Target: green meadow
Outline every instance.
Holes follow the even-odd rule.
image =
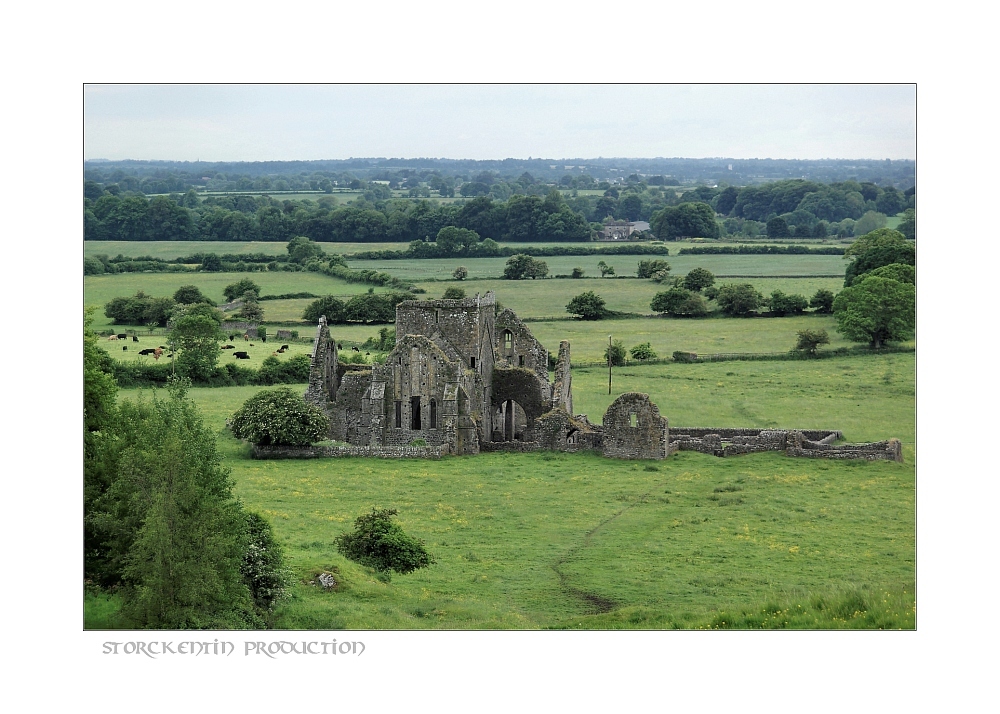
[[[897,354],[800,362],[669,364],[615,369],[612,396],[607,395],[607,372],[599,368],[574,369],[574,407],[597,422],[614,396],[633,389],[649,393],[673,426],[761,426],[841,429],[850,441],[901,437],[907,462],[839,462],[760,454],[722,459],[686,451],[659,462],[617,461],[590,454],[487,454],[436,461],[359,459],[257,461],[224,429],[224,420],[259,388],[192,389],[191,394],[218,437],[239,498],[271,520],[295,577],[292,595],[276,612],[277,628],[419,629],[592,628],[913,628],[915,624],[915,484],[914,355]],[[398,508],[405,531],[424,540],[437,564],[387,582],[337,554],[332,540],[372,506]],[[87,600],[89,626],[112,623],[107,597]],[[309,583],[321,571],[333,572],[339,585],[329,593]],[[122,398],[136,398],[137,390],[126,390]]]

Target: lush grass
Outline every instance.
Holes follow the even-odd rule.
[[[660,358],[668,358],[677,350],[706,354],[736,352],[780,352],[792,349],[796,341],[796,332],[805,329],[826,329],[830,337],[829,349],[852,345],[835,331],[835,319],[828,315],[805,314],[801,316],[778,318],[715,318],[693,319],[658,318],[611,320],[592,322],[578,320],[533,322],[528,325],[534,336],[554,354],[558,351],[559,342],[564,339],[570,340],[572,359],[577,362],[603,361],[609,333],[615,341],[621,339],[627,348],[647,341]]]
[[[907,464],[809,460],[768,453],[725,459],[685,452],[658,463],[608,460],[592,454],[495,454],[430,461],[367,460],[256,461],[222,428],[226,418],[259,388],[195,389],[190,392],[218,437],[241,500],[270,519],[297,579],[292,598],[277,612],[279,628],[776,628],[915,627],[914,355],[899,354],[799,362],[660,365],[615,370],[614,395],[633,389],[648,392],[673,425],[838,427],[852,440],[902,437]],[[438,563],[387,583],[335,553],[332,540],[372,505],[398,508],[405,531],[424,540]],[[578,369],[574,371],[574,409],[599,422],[609,400],[604,369]],[[321,570],[334,571],[340,586],[332,593],[307,584]]]
[[[671,266],[673,275],[682,275],[699,266],[717,275],[789,276],[804,275],[820,275],[843,276],[847,262],[840,256],[811,255],[672,255],[665,258]],[[407,280],[437,280],[450,279],[455,268],[461,265],[467,268],[471,278],[498,278],[502,276],[507,258],[461,258],[409,260],[349,260],[351,269],[372,269],[382,271]],[[570,275],[574,267],[582,267],[588,277],[600,277],[598,264],[601,260],[614,267],[619,275],[635,275],[638,262],[642,259],[657,258],[662,256],[592,256],[556,256],[539,258],[547,263],[551,275],[561,274]]]
[[[605,299],[607,310],[651,315],[650,303],[653,297],[668,288],[651,280],[583,278],[585,279],[533,280],[512,281],[506,280],[483,280],[416,283],[427,292],[420,297],[428,299],[440,297],[448,287],[462,287],[468,296],[493,290],[501,304],[514,310],[521,318],[541,318],[546,317],[567,318],[572,317],[566,310],[566,306],[574,296],[591,290]],[[808,299],[821,287],[837,293],[844,286],[841,278],[751,278],[736,280],[720,280],[716,283],[749,282],[764,295],[769,295],[775,288],[790,294],[802,294]],[[607,331],[597,325],[596,332]]]

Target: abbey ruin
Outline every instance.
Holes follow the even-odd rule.
[[[338,362],[338,348],[324,317],[320,317],[312,349],[310,377],[305,399],[326,411],[331,421],[330,439],[346,446],[256,450],[259,457],[358,456],[394,457],[478,454],[484,451],[597,450],[607,457],[629,459],[662,459],[682,449],[724,456],[761,451],[782,451],[791,456],[903,460],[898,439],[870,444],[832,445],[841,435],[840,431],[682,428],[669,429],[668,421],[645,393],[622,393],[606,410],[601,424],[592,423],[586,415],[574,414],[569,341],[561,341],[550,381],[549,353],[511,309],[498,310],[494,292],[463,299],[412,300],[399,303],[396,314],[396,344],[383,365],[349,365]]]

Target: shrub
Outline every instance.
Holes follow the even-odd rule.
[[[214,302],[203,294],[197,286],[193,285],[185,285],[177,289],[173,296],[173,300],[179,304],[189,304],[206,303],[214,306]]]
[[[637,360],[643,360],[654,359],[657,357],[657,353],[651,348],[651,344],[648,342],[646,343],[638,344],[630,349],[631,356]]]
[[[457,280],[461,281],[466,279],[468,275],[468,271],[466,267],[462,266],[458,266],[453,272],[453,277]]]
[[[435,563],[434,559],[425,549],[422,541],[408,536],[399,525],[391,520],[397,513],[396,509],[373,509],[371,513],[358,517],[355,521],[354,531],[339,535],[334,541],[338,551],[346,558],[362,565],[373,569],[387,577],[393,572],[406,574]]]
[[[725,284],[720,287],[716,299],[720,309],[725,314],[731,316],[747,316],[761,306],[764,297],[750,284]]]
[[[227,301],[232,302],[238,298],[242,298],[247,291],[253,292],[255,298],[259,298],[262,289],[258,285],[248,278],[244,278],[237,282],[229,285],[224,288],[224,295]]]
[[[771,313],[772,314],[779,317],[791,314],[799,314],[803,312],[808,305],[808,301],[804,296],[796,294],[787,295],[779,290],[775,290],[767,300],[767,304]]]
[[[465,290],[460,288],[454,287],[448,287],[445,291],[442,297],[444,299],[452,299],[457,300],[464,299],[466,296]]]
[[[604,299],[592,291],[588,291],[573,298],[566,306],[566,311],[572,314],[578,315],[585,320],[598,320],[603,318],[606,314],[605,303]]]
[[[708,310],[703,298],[696,293],[681,287],[673,287],[668,290],[656,294],[649,305],[653,311],[680,317],[694,317],[706,315]]]
[[[814,308],[817,313],[831,313],[835,297],[832,291],[824,289],[819,289],[809,301],[810,307]]]
[[[669,272],[671,268],[667,261],[660,259],[639,260],[637,271],[637,277],[645,279],[651,278],[656,273],[663,271]]]
[[[231,428],[234,436],[258,445],[305,446],[325,438],[329,428],[329,420],[321,409],[308,403],[300,396],[287,387],[261,392],[247,400],[231,419]]]
[[[677,362],[697,362],[697,354],[695,353],[683,351],[674,351],[672,355],[672,359]]]
[[[246,548],[240,570],[244,582],[248,587],[255,606],[261,615],[272,612],[275,604],[286,596],[287,588],[290,583],[290,574],[284,567],[282,550],[274,535],[269,522],[257,513],[249,512],[244,515],[246,527]]]
[[[575,279],[584,278],[584,269],[580,267],[574,267],[571,272],[571,278]]]
[[[548,269],[547,264],[543,261],[537,260],[528,255],[522,254],[515,254],[506,261],[504,272],[502,278],[516,280],[527,278],[545,277],[548,273]]]
[[[829,344],[830,340],[826,330],[808,330],[802,330],[797,332],[797,342],[794,349],[805,352],[810,355],[814,356],[818,347],[825,344]]]
[[[610,358],[612,366],[624,366],[627,352],[624,343],[620,340],[615,340],[611,346],[605,349],[603,358],[606,363],[608,360],[610,351]]]
[[[713,285],[715,281],[715,276],[709,270],[702,268],[693,268],[684,278],[682,282],[683,287],[694,292],[698,292]]]

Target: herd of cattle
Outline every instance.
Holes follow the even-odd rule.
[[[157,361],[168,347],[161,345],[155,348],[142,349],[137,353],[141,356],[151,356]],[[236,351],[233,344],[222,345],[220,350],[234,350],[233,355],[236,359],[251,359],[248,351]],[[109,335],[108,341],[128,340],[130,336],[132,342],[139,343],[138,335],[130,335],[121,333]],[[274,356],[285,353],[290,345],[284,344],[271,354]],[[248,334],[244,334],[243,338],[247,343],[251,339]],[[353,346],[352,351],[360,353],[360,348]],[[230,342],[235,341],[235,335],[228,336]],[[171,358],[175,355],[171,352],[166,355]],[[266,337],[262,337],[261,341],[266,343]],[[249,343],[249,347],[254,347],[254,343]],[[121,349],[128,351],[127,345]],[[338,348],[343,349],[342,343]],[[366,356],[371,355],[367,351]]]

